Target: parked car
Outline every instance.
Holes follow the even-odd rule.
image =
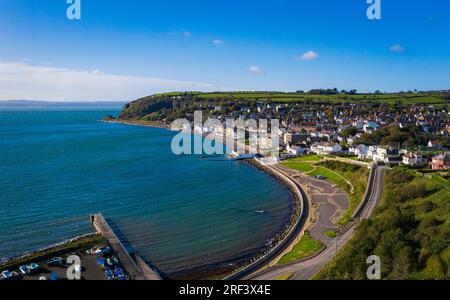
[[[115,279],[114,276],[113,272],[108,268],[105,268],[105,275],[108,281],[109,280],[113,280]]]
[[[326,177],[322,175],[318,175],[314,177],[317,179],[321,179],[320,180],[326,179]]]
[[[18,277],[20,275],[16,272],[12,272],[8,270],[6,270],[1,273],[1,278],[5,279],[3,280],[8,280],[13,279]]]
[[[53,266],[66,267],[67,265],[64,259],[60,257],[55,257],[47,261],[47,265],[49,266]]]

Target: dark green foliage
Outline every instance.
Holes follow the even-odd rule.
[[[373,133],[369,134],[363,134],[358,142],[363,144],[372,145],[382,145],[394,147],[412,147],[415,145],[423,145],[428,142],[426,134],[423,133],[421,129],[416,126],[412,126],[405,128],[401,128],[398,126],[394,125],[382,128]]]
[[[357,134],[358,131],[356,127],[350,127],[346,128],[346,129],[342,131],[341,135],[346,138],[350,137],[348,136],[353,136]]]
[[[402,168],[397,168],[387,171],[382,203],[372,218],[364,221],[360,224],[354,237],[341,252],[336,259],[322,270],[317,277],[323,279],[365,279],[366,260],[369,255],[378,255],[382,260],[382,279],[450,279],[449,265],[450,259],[450,193],[448,186],[442,178],[438,180],[434,177],[427,177],[419,175],[413,171]]]

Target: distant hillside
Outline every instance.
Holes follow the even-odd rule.
[[[141,119],[145,117],[152,119],[157,119],[159,112],[166,110],[172,110],[177,106],[185,108],[188,107],[224,106],[231,107],[234,105],[241,106],[253,106],[257,101],[261,101],[265,103],[287,103],[330,104],[348,103],[396,105],[401,104],[408,105],[413,104],[436,105],[448,105],[450,98],[450,91],[424,92],[407,92],[388,94],[383,93],[363,94],[358,94],[354,91],[343,91],[339,92],[335,89],[329,90],[314,90],[307,93],[301,92],[292,93],[274,92],[219,92],[211,93],[189,92],[180,92],[157,94],[139,99],[126,105],[120,116],[123,119]],[[170,116],[171,119],[177,116]]]

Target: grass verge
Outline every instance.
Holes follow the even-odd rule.
[[[321,242],[314,239],[308,234],[310,233],[305,233],[301,239],[298,244],[295,245],[292,251],[283,256],[278,263],[278,265],[284,265],[310,256],[316,253],[321,250],[323,246]]]
[[[324,233],[325,236],[331,238],[335,238],[337,235],[335,231],[328,231]]]

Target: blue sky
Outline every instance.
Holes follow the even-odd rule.
[[[397,0],[381,0],[382,20],[368,20],[366,16],[367,0],[292,0],[227,0],[158,1],[154,0],[81,0],[82,20],[72,22],[66,18],[66,0],[0,0],[0,99],[91,100],[129,100],[156,92],[179,90],[269,90],[290,91],[334,87],[342,89],[397,91],[417,88],[421,90],[450,88],[450,2],[446,0],[417,1]]]

